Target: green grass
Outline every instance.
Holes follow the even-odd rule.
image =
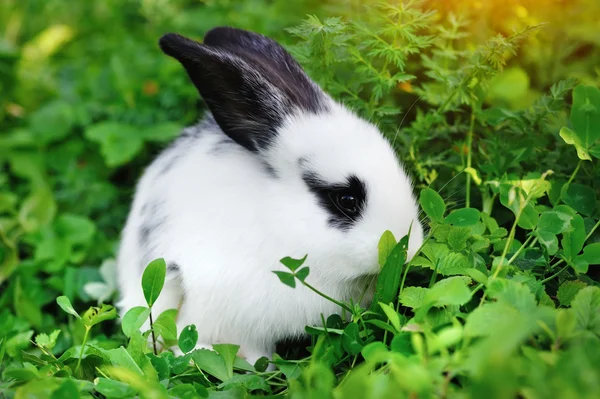
[[[595,398],[600,396],[600,132],[600,46],[596,27],[600,4],[595,0],[574,0],[559,6],[542,0],[504,1],[341,1],[243,1],[147,0],[76,2],[57,0],[10,0],[0,3],[0,394],[2,398],[152,397],[231,398],[272,395],[299,398],[473,397],[506,398]],[[323,315],[323,325],[307,326],[309,357],[299,347],[280,352],[272,372],[263,358],[254,366],[237,357],[236,343],[215,346],[215,351],[193,350],[198,335],[194,325],[177,332],[174,309],[152,320],[152,331],[140,331],[159,292],[166,267],[160,258],[147,267],[143,286],[148,305],[119,316],[111,305],[116,297],[113,259],[136,180],[155,154],[201,114],[197,94],[178,65],[160,53],[156,42],[163,33],[173,30],[200,39],[209,28],[223,23],[258,31],[283,42],[321,86],[365,117],[379,124],[411,172],[430,233],[419,253],[406,264],[406,239],[383,232],[378,251],[382,268],[373,304],[367,310],[353,303],[338,303],[352,321],[344,323],[339,315]],[[310,253],[305,260],[283,259],[278,274],[283,284],[311,286]],[[162,347],[177,345],[185,355],[177,357]]]

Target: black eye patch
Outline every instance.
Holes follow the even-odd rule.
[[[364,183],[355,175],[350,175],[345,182],[339,183],[330,183],[324,180],[317,174],[313,172],[304,172],[302,177],[311,192],[315,194],[320,205],[328,212],[330,216],[328,220],[329,225],[344,231],[349,230],[361,217],[366,204],[366,188]]]

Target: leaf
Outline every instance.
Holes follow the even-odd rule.
[[[591,265],[600,265],[600,242],[596,243],[593,243],[586,246],[583,250],[583,257],[586,262]]]
[[[571,230],[563,232],[563,237],[561,242],[565,256],[567,259],[571,260],[577,256],[582,249],[586,238],[585,226],[583,218],[579,215],[575,215],[571,221]]]
[[[527,230],[531,230],[535,229],[538,222],[539,215],[532,204],[527,203],[524,207],[519,218],[518,225],[520,227]]]
[[[566,307],[570,306],[572,301],[576,295],[579,291],[587,286],[587,284],[581,281],[575,280],[577,281],[567,281],[562,284],[559,288],[557,293],[557,297],[561,305]]]
[[[448,234],[447,241],[449,246],[453,251],[460,252],[466,249],[467,240],[471,237],[471,229],[467,227],[452,227]]]
[[[142,278],[142,287],[145,299],[149,307],[153,307],[152,306],[159,296],[164,284],[166,273],[166,264],[164,258],[160,258],[152,261],[145,269]]]
[[[446,208],[444,201],[440,195],[437,192],[430,188],[426,188],[421,191],[420,196],[420,202],[421,206],[427,215],[432,221],[441,222],[443,218]]]
[[[295,259],[290,257],[286,257],[280,260],[281,263],[285,266],[291,271],[293,272],[303,265],[307,258],[306,254],[303,258],[299,259]]]
[[[295,288],[296,284],[295,278],[293,274],[291,273],[280,271],[273,271],[274,274],[276,274],[282,283],[292,288]]]
[[[304,282],[305,280],[308,276],[310,271],[309,267],[303,267],[303,268],[299,270],[295,273],[296,279],[297,277],[300,281]]]
[[[480,218],[480,214],[479,210],[472,208],[464,208],[462,209],[454,210],[444,219],[444,223],[451,224],[455,226],[460,227],[471,226],[479,222]]]
[[[198,333],[195,325],[189,325],[184,327],[181,332],[179,337],[178,344],[179,347],[183,353],[187,353],[193,350],[197,343],[198,339]]]
[[[579,159],[583,160],[587,160],[591,161],[592,160],[588,151],[582,144],[581,140],[578,136],[577,133],[565,126],[566,127],[562,127],[559,133],[560,136],[564,141],[566,143],[574,146],[576,150]]]
[[[570,228],[570,223],[573,216],[572,215],[555,209],[550,211],[543,212],[540,216],[538,226],[538,230],[556,235],[561,233],[565,231]]]
[[[216,352],[205,349],[194,350],[192,354],[192,358],[197,367],[220,380],[221,381],[227,381],[231,376],[223,358],[218,354]]]
[[[573,128],[583,148],[588,149],[594,145],[600,138],[600,89],[590,86],[578,85],[573,91],[573,102],[570,119]]]
[[[404,236],[394,248],[388,258],[377,279],[374,298],[370,308],[371,310],[381,314],[382,312],[377,304],[380,302],[387,303],[394,302],[398,294],[401,272],[406,261],[408,246],[408,236]]]
[[[169,352],[163,352],[161,356],[157,356],[152,353],[148,353],[145,355],[149,358],[153,368],[155,369],[159,380],[160,381],[166,380],[170,375],[170,370],[169,363],[166,357],[162,356],[165,353]]]
[[[85,131],[85,135],[88,139],[99,143],[101,147],[101,152],[106,162],[107,166],[112,167],[120,166],[133,159],[140,151],[143,145],[142,135],[140,133],[140,128],[111,121],[99,123],[90,127]]]
[[[61,140],[69,134],[75,122],[75,114],[73,105],[61,100],[56,100],[42,106],[30,116],[29,123],[29,128],[34,136],[37,143],[44,145]]]
[[[470,279],[466,277],[459,276],[455,277],[450,277],[439,281],[430,288],[425,295],[424,300],[424,304],[431,304],[435,306],[456,305],[463,305],[471,300],[471,292],[467,285]]]
[[[72,379],[65,379],[58,389],[54,391],[50,397],[50,399],[76,399],[80,398],[78,387]]]
[[[117,317],[117,313],[115,308],[111,305],[102,304],[101,307],[91,307],[83,314],[82,319],[85,325],[90,327],[100,323],[104,321],[111,320]]]
[[[94,387],[97,392],[101,394],[110,399],[115,398],[115,399],[128,398],[133,397],[137,393],[135,389],[123,382],[113,380],[101,377],[94,379]]]
[[[577,323],[577,327],[582,330],[590,331],[597,336],[600,335],[600,288],[595,286],[589,286],[580,290],[576,295],[571,304],[571,307],[576,314]]]
[[[213,347],[214,349],[224,361],[226,371],[229,377],[229,378],[233,377],[233,370],[235,359],[240,347],[239,345],[227,344],[214,344]]]
[[[404,306],[414,309],[421,307],[423,304],[426,293],[430,289],[422,287],[405,287],[399,297],[400,303]]]
[[[576,183],[565,185],[561,191],[561,199],[566,204],[580,213],[587,216],[591,216],[593,214],[596,207],[596,193],[594,189],[588,186]]]
[[[390,345],[390,349],[395,352],[400,353],[406,356],[409,356],[415,354],[412,346],[411,337],[411,332],[401,332],[394,336]]]
[[[394,248],[396,246],[397,242],[392,232],[386,230],[381,237],[378,244],[378,262],[381,268],[383,266]]]
[[[395,309],[389,305],[380,302],[379,304],[382,309],[390,322],[392,325],[396,330],[396,331],[400,331],[401,329],[401,324],[399,316]]]
[[[35,337],[35,340],[36,344],[44,348],[48,349],[52,349],[56,345],[56,341],[61,331],[57,329],[52,332],[49,337],[48,335],[43,333],[39,334]]]
[[[147,307],[137,306],[128,310],[126,314],[122,317],[122,330],[126,337],[130,337],[134,331],[139,331],[143,324],[145,323],[149,316],[151,310]]]
[[[363,346],[359,334],[359,328],[357,324],[352,322],[345,327],[342,337],[342,343],[344,350],[352,356],[358,354],[362,350]]]
[[[166,340],[177,340],[177,333],[176,318],[178,313],[177,309],[170,309],[162,312],[154,322],[153,325],[153,329],[155,330],[156,334],[162,336]]]
[[[552,233],[545,231],[539,231],[536,233],[540,242],[546,249],[549,255],[551,256],[556,254],[558,250],[558,240],[556,236]]]
[[[65,296],[59,296],[56,300],[57,304],[67,313],[71,314],[79,319],[81,319],[81,317],[74,309],[71,304],[70,300]]]
[[[139,130],[144,139],[150,141],[161,142],[165,142],[169,141],[173,139],[179,135],[182,129],[181,125],[174,123],[168,122],[147,127],[141,128]]]

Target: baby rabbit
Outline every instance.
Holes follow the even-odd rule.
[[[373,125],[361,119],[326,94],[303,71],[299,64],[280,45],[263,35],[227,27],[217,27],[207,33],[202,44],[176,34],[166,34],[159,40],[162,51],[179,61],[211,111],[200,124],[187,128],[147,169],[140,180],[123,233],[118,260],[118,276],[121,298],[118,304],[122,314],[132,307],[145,304],[140,281],[145,266],[152,260],[163,256],[168,266],[166,283],[153,311],[155,317],[164,310],[179,307],[178,328],[195,323],[199,334],[198,348],[220,343],[240,344],[240,355],[252,363],[262,356],[270,357],[278,340],[303,334],[305,325],[320,325],[321,319],[341,309],[302,286],[293,289],[281,283],[272,270],[286,270],[278,261],[287,256],[301,258],[308,253],[309,284],[339,300],[358,298],[379,271],[376,246],[384,230],[390,230],[398,239],[407,233],[412,223],[409,256],[422,244],[423,234],[410,182],[389,143]]]

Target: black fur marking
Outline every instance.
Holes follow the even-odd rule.
[[[261,35],[232,28],[216,28],[207,33],[204,45],[176,34],[166,34],[160,40],[160,46],[162,50],[182,63],[192,81],[207,104],[214,118],[225,134],[250,151],[256,152],[268,148],[275,138],[285,116],[300,110],[313,113],[320,113],[327,110],[326,97],[319,87],[311,81],[292,57],[277,43]]]
[[[330,215],[328,222],[331,227],[337,228],[343,231],[347,231],[361,218],[367,202],[366,186],[357,176],[353,175],[349,176],[344,183],[330,183],[323,180],[318,174],[311,172],[304,172],[302,177],[311,192],[315,194],[319,203]],[[352,213],[345,212],[339,204],[338,198],[342,195],[351,195],[356,199],[357,207],[356,212]]]
[[[235,145],[235,142],[227,136],[222,136],[224,137],[217,142],[210,148],[209,153],[215,155],[221,154],[226,152],[230,149]]]
[[[178,273],[180,272],[180,268],[178,264],[174,262],[170,262],[167,267],[167,272],[172,273]]]
[[[140,226],[138,238],[138,244],[143,253],[145,254],[140,267],[145,268],[148,262],[152,260],[151,256],[156,247],[156,240],[154,232],[161,227],[166,221],[166,217],[161,212],[160,202],[151,202],[153,203],[143,205],[144,213],[144,219]]]
[[[164,163],[162,168],[159,173],[159,175],[163,175],[167,173],[177,162],[177,161],[180,157],[176,154],[172,154]],[[172,148],[169,152],[173,152]]]

